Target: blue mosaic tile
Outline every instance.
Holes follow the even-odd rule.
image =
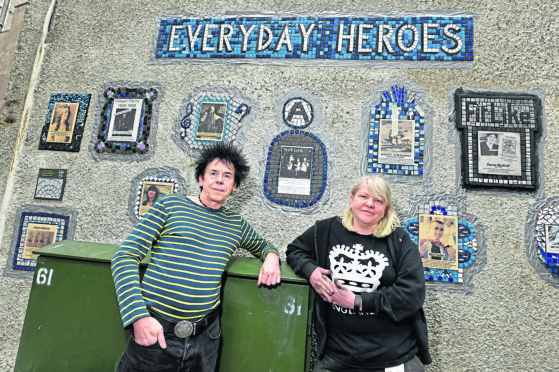
[[[409,61],[458,62],[473,61],[474,56],[473,29],[475,19],[471,16],[452,16],[448,14],[433,16],[407,14],[403,17],[383,16],[309,16],[284,17],[264,16],[162,19],[158,24],[158,33],[154,41],[151,62],[155,63],[167,60],[182,61],[229,60],[249,61],[254,60],[295,61],[306,60],[329,61]]]

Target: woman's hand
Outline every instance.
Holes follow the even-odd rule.
[[[336,289],[331,297],[331,301],[332,303],[343,307],[352,309],[354,308],[355,294],[341,283],[337,278],[334,281]]]
[[[326,302],[331,302],[331,296],[335,293],[336,289],[329,277],[331,273],[330,270],[327,270],[320,267],[317,267],[310,276],[309,280],[312,287],[313,287],[317,294],[321,296]]]

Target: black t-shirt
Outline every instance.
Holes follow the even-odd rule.
[[[397,365],[409,360],[409,355],[415,354],[415,338],[410,320],[397,323],[388,318],[365,312],[356,315],[352,309],[344,308],[337,305],[327,304],[326,319],[328,334],[325,353],[339,362],[355,368],[380,368],[388,364]],[[396,279],[394,264],[388,250],[387,238],[377,238],[372,235],[362,235],[348,230],[337,220],[332,223],[328,245],[329,255],[329,265],[328,269],[332,270],[332,276],[342,280],[343,284],[355,293],[360,293],[365,296],[367,292],[371,292],[383,287],[392,285]]]

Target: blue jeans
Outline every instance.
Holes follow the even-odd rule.
[[[167,345],[167,349],[162,349],[157,341],[154,345],[147,346],[143,346],[136,343],[132,332],[129,339],[124,353],[120,361],[117,371],[121,372],[130,371],[135,371],[139,372],[144,371],[171,371],[214,372],[216,367],[221,336],[221,328],[218,316],[201,334],[195,336],[184,338],[179,338],[175,336],[174,329],[166,329],[164,325],[164,335]]]

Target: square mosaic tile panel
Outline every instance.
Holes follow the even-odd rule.
[[[129,191],[128,209],[127,212],[130,222],[135,225],[146,215],[153,204],[160,198],[168,194],[175,193],[187,194],[187,186],[186,182],[177,169],[169,167],[147,168],[131,180],[131,185]]]
[[[58,93],[51,95],[49,102],[45,120],[42,130],[38,150],[45,150],[79,152],[82,138],[88,110],[90,102],[91,94],[70,94]]]
[[[543,130],[542,116],[543,110],[541,99],[536,95],[490,91],[474,92],[459,88],[455,93],[456,128],[459,132],[461,141],[461,183],[465,189],[485,189],[534,191],[539,187],[540,172],[538,152]]]
[[[70,220],[70,216],[53,213],[33,212],[23,212],[19,215],[17,234],[15,241],[15,246],[11,265],[13,270],[30,271],[34,271],[37,263],[36,256],[31,252],[34,250],[61,240],[66,240],[68,236],[68,231]]]

